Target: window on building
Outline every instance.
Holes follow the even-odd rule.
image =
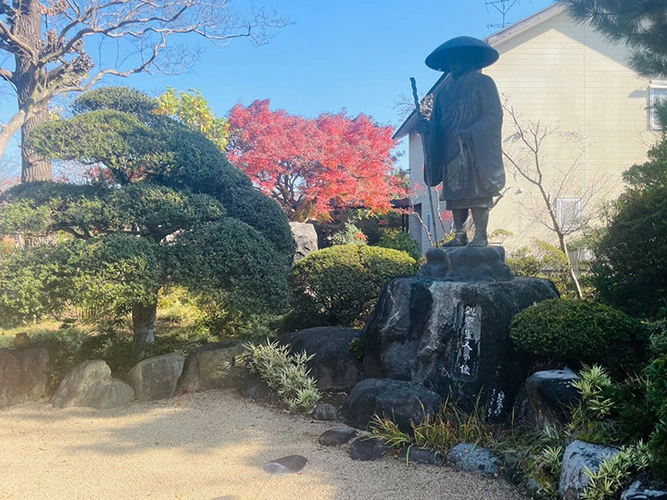
[[[556,213],[560,227],[564,231],[570,231],[575,229],[580,225],[583,214],[583,206],[581,198],[558,198],[556,201]]]
[[[649,113],[649,125],[651,130],[663,130],[658,118],[655,104],[663,100],[663,102],[667,101],[667,81],[652,81],[649,88],[649,101],[648,105]]]

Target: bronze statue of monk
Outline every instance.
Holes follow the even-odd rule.
[[[444,246],[486,246],[489,211],[493,204],[493,197],[498,196],[505,183],[505,176],[502,158],[501,132],[503,111],[496,86],[491,77],[481,74],[478,70],[495,62],[499,56],[498,52],[485,42],[469,37],[457,37],[439,46],[426,59],[427,66],[437,70],[447,72],[450,76],[434,96],[433,110],[429,120],[421,120],[417,130],[422,133],[426,154],[424,172],[424,180],[429,187],[442,183],[441,199],[446,201],[446,209],[453,213],[455,237]],[[468,243],[464,224],[468,218],[471,210],[475,229],[475,237]]]

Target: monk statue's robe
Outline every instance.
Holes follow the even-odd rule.
[[[435,95],[432,114],[429,121],[429,127],[424,139],[427,155],[423,178],[428,186],[436,186],[442,182],[441,199],[446,201],[446,209],[487,208],[492,207],[492,198],[499,195],[505,184],[505,176],[502,159],[502,108],[496,85],[491,78],[472,69],[455,80],[450,77]]]

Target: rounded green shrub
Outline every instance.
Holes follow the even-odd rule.
[[[377,246],[385,248],[392,248],[397,250],[401,250],[406,252],[416,260],[419,260],[421,253],[419,245],[407,232],[392,230],[394,231],[388,231],[382,236],[377,244]]]
[[[644,355],[649,337],[642,324],[616,309],[596,302],[567,299],[551,299],[534,305],[518,313],[512,320],[510,328],[510,336],[519,347],[543,360],[567,363],[575,369],[582,365],[600,364],[605,367],[613,374],[619,374],[637,368]]]
[[[291,316],[290,327],[299,328],[328,325],[361,326],[372,309],[381,290],[387,283],[398,276],[411,274],[415,272],[416,261],[406,253],[397,250],[361,245],[340,245],[315,252],[300,260],[293,267],[291,278],[294,310]]]

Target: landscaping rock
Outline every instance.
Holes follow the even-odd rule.
[[[266,472],[274,475],[296,473],[302,470],[308,461],[305,457],[298,455],[291,455],[271,461],[265,463],[263,467]]]
[[[564,500],[576,500],[580,498],[580,495],[589,483],[589,477],[585,471],[587,468],[594,472],[598,472],[600,463],[605,459],[612,457],[618,453],[617,449],[605,446],[597,445],[575,440],[566,448],[563,459],[559,487],[559,493]]]
[[[118,407],[126,404],[134,399],[134,389],[128,384],[122,381],[111,377],[111,370],[104,360],[90,360],[78,365],[64,378],[51,401],[54,408],[79,407],[90,407],[103,410]]]
[[[558,297],[558,293],[551,281],[534,278],[516,278],[509,281],[483,282],[457,282],[415,277],[402,277],[394,280],[383,290],[361,336],[365,347],[363,366],[365,376],[371,378],[389,378],[414,382],[427,387],[444,397],[450,396],[465,412],[472,412],[478,403],[487,409],[489,420],[496,422],[502,421],[510,414],[515,398],[527,376],[527,361],[522,353],[515,348],[509,336],[509,325],[515,314],[539,301]]]
[[[447,455],[447,461],[452,464],[464,470],[490,476],[496,476],[500,474],[501,470],[500,463],[497,457],[489,450],[483,447],[473,444],[459,443],[450,449]]]
[[[562,370],[552,370],[536,372],[528,378],[520,395],[517,399],[518,414],[533,426],[543,429],[550,427],[560,427],[569,421],[571,414],[571,409],[580,399],[580,392],[572,386],[572,382],[579,379],[578,374],[567,368]]]
[[[335,406],[327,403],[321,403],[316,405],[312,412],[312,416],[314,420],[331,421],[338,419],[338,414],[337,410]]]
[[[313,224],[297,222],[289,222],[293,238],[296,244],[294,258],[294,262],[308,255],[313,252],[318,250],[318,238]]]
[[[336,446],[341,445],[346,443],[356,436],[358,433],[357,429],[347,428],[345,429],[331,429],[326,431],[319,437],[318,441],[321,445],[326,446]]]
[[[403,432],[412,433],[411,421],[417,424],[422,422],[427,414],[435,415],[439,410],[442,400],[439,395],[420,385],[405,381],[388,379],[369,379],[361,382],[352,389],[343,408],[344,421],[353,427],[365,430],[374,415],[391,418]]]
[[[48,376],[51,370],[50,356],[47,350],[41,347],[13,349],[0,349],[0,408],[22,403],[28,401],[35,401],[42,397],[46,390]]]
[[[511,270],[505,263],[505,249],[499,246],[469,247],[462,247],[443,247],[430,249],[425,254],[426,262],[421,268],[418,274],[419,277],[441,279],[451,281],[480,282],[507,281],[514,279]]]
[[[367,461],[371,461],[379,459],[389,451],[389,447],[376,438],[366,437],[361,437],[352,442],[350,449],[350,452],[352,460]]]
[[[429,449],[414,447],[409,447],[402,450],[399,457],[409,463],[417,463],[431,465],[436,465],[440,466],[444,463],[445,457],[440,452]]]
[[[15,336],[13,343],[17,349],[25,349],[31,347],[32,343],[31,337],[25,332],[18,332]]]
[[[179,379],[182,373],[185,359],[182,355],[174,353],[154,357],[143,360],[133,367],[127,374],[126,381],[134,388],[137,400],[144,401],[167,399],[173,397]]]
[[[633,482],[628,489],[621,494],[621,500],[667,500],[667,484],[656,481],[651,481],[644,479],[640,479]]]
[[[239,386],[245,375],[242,360],[247,352],[240,343],[225,344],[219,343],[212,343],[192,351],[187,357],[183,368],[183,372],[178,384],[179,390],[186,392],[195,392]]]
[[[278,342],[283,345],[289,345],[291,353],[305,352],[310,355],[314,355],[313,359],[308,362],[309,373],[317,380],[317,386],[320,390],[333,389],[349,389],[362,380],[361,365],[350,350],[350,342],[360,337],[360,331],[349,328],[337,327],[316,327],[282,335],[278,337]]]
[[[244,397],[256,400],[266,399],[271,394],[271,390],[263,379],[257,377],[249,380],[244,383],[239,389],[239,393]]]

